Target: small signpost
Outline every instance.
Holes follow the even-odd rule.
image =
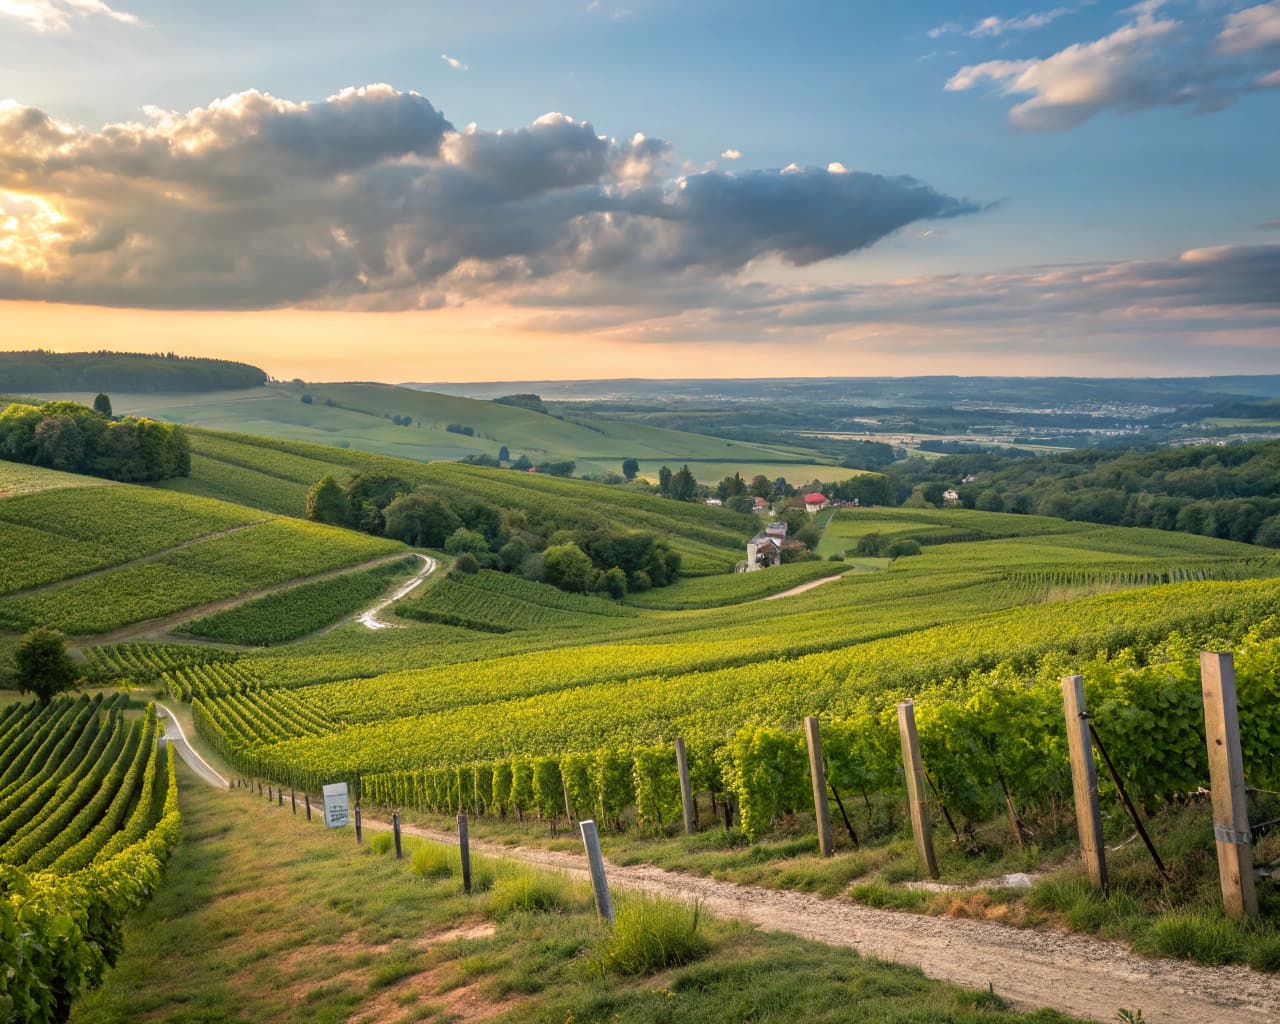
[[[324,819],[326,828],[337,828],[346,827],[350,822],[350,812],[348,788],[347,782],[325,785],[323,790]]]

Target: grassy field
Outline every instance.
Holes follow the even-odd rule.
[[[334,833],[242,791],[215,793],[184,775],[181,803],[186,827],[164,883],[127,930],[123,956],[103,987],[74,1007],[75,1024],[117,1024],[148,1019],[180,1024],[221,1020],[252,1022],[393,1022],[474,1020],[606,1022],[719,1021],[749,1017],[757,1021],[945,1021],[954,1024],[1052,1024],[1067,1018],[1044,1011],[1029,1016],[1002,1010],[997,997],[928,981],[917,971],[861,959],[856,954],[712,919],[704,913],[691,934],[691,913],[677,905],[660,906],[622,936],[662,927],[626,949],[659,950],[650,966],[634,955],[607,967],[624,943],[597,923],[586,886],[496,860],[475,857],[478,894],[463,895],[454,864],[441,848],[408,838],[405,859],[397,861],[378,837],[367,833],[365,847],[355,846],[349,829]]]
[[[417,461],[456,460],[472,454],[496,455],[505,444],[514,459],[524,453],[535,462],[575,460],[578,473],[620,473],[622,460],[636,457],[647,474],[654,475],[664,462],[674,469],[686,461],[703,482],[714,483],[738,470],[805,482],[820,471],[823,479],[843,479],[854,472],[821,464],[810,450],[751,444],[662,428],[591,417],[550,415],[512,406],[380,384],[350,383],[342,384],[275,384],[240,392],[215,392],[191,395],[112,395],[116,414],[141,415],[215,429],[341,447]],[[446,430],[451,423],[472,428],[472,436]],[[412,417],[412,426],[396,426],[389,417]],[[93,395],[66,395],[76,401],[91,402]],[[312,397],[310,404],[300,401],[304,393]]]

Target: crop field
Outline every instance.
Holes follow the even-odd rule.
[[[220,612],[182,624],[174,633],[242,645],[265,646],[283,643],[303,637],[364,608],[382,594],[397,579],[409,575],[419,564],[416,559],[405,558],[359,572],[341,574],[272,593]]]
[[[177,838],[180,821],[171,753],[157,751],[157,722],[152,705],[141,718],[126,718],[124,696],[87,697],[57,699],[45,708],[33,703],[9,705],[0,716],[0,861],[6,880],[0,895],[0,934],[5,937],[0,985],[0,1003],[17,1021],[59,1020],[74,997],[99,983],[120,950],[120,930],[125,916],[143,902],[159,880],[163,865]]]
[[[83,487],[102,486],[105,481],[72,473],[66,473],[18,463],[0,461],[0,499],[44,490]],[[0,396],[0,406],[5,402]]]
[[[756,571],[683,580],[667,587],[628,595],[627,603],[638,607],[666,610],[685,610],[736,604],[777,594],[802,584],[845,572],[848,567],[842,562],[801,562],[773,567],[767,571]]]
[[[35,625],[50,625],[72,634],[91,635],[227,598],[273,584],[348,566],[404,549],[398,543],[287,518],[274,517],[225,502],[126,484],[26,492],[0,501],[0,537],[7,555],[0,573],[0,629],[21,631]]]

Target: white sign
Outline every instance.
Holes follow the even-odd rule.
[[[326,828],[335,828],[344,827],[350,824],[348,786],[346,782],[336,784],[324,785],[323,790],[324,817]]]

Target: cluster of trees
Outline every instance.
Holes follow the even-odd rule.
[[[447,432],[468,436],[475,436],[475,431],[474,427],[458,423],[449,423],[445,428]]]
[[[360,473],[340,484],[332,475],[322,478],[307,493],[307,518],[317,522],[353,528],[417,546],[442,549],[457,558],[457,568],[465,572],[488,568],[551,584],[566,591],[622,597],[628,592],[669,585],[680,577],[681,557],[663,540],[648,533],[622,533],[603,526],[589,527],[578,522],[558,521],[552,515],[532,516],[519,509],[501,509],[477,500],[446,500],[388,474]]]
[[[190,475],[190,447],[185,432],[177,425],[136,418],[111,419],[110,399],[100,393],[93,408],[70,402],[53,402],[38,406],[14,403],[0,412],[0,459],[128,482],[144,482]]]
[[[893,560],[898,558],[919,555],[922,549],[918,540],[908,538],[893,539],[879,533],[869,533],[859,539],[855,549],[858,556],[871,557],[887,557]]]
[[[0,353],[0,380],[11,393],[80,392],[104,389],[127,393],[190,392],[243,389],[263,385],[270,379],[263,370],[247,364],[217,359],[182,357],[172,353],[151,355],[108,352],[58,353],[33,350]]]
[[[550,413],[540,396],[534,393],[523,393],[504,396],[492,399],[494,403],[507,405],[545,414]]]
[[[1233,445],[1206,445],[1120,452],[1089,449],[1047,456],[984,453],[946,457],[930,462],[915,460],[893,467],[888,473],[899,502],[941,506],[945,490],[954,488],[963,507],[1049,516],[1106,524],[1158,528],[1280,547],[1280,441]]]

